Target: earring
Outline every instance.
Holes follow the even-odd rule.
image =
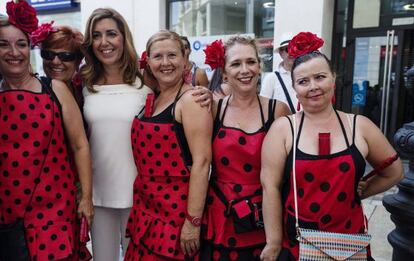
[[[334,82],[333,90],[334,88],[334,95],[332,96],[331,103],[334,105],[336,102],[336,97],[335,92],[336,88],[336,84]]]
[[[299,111],[301,110],[301,106],[299,100],[297,104],[296,110]]]

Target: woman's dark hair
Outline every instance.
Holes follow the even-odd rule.
[[[214,70],[212,77],[209,83],[208,89],[213,93],[219,93],[224,94],[224,93],[221,87],[223,76],[222,68],[220,67],[218,67],[218,68]]]
[[[192,49],[191,50],[191,45],[187,37],[185,36],[180,36],[180,39],[186,42],[186,46],[187,45],[190,52],[188,53],[191,53]]]
[[[310,60],[314,58],[317,58],[322,57],[327,63],[332,74],[334,74],[334,71],[332,65],[330,61],[326,56],[326,55],[318,51],[314,51],[307,54],[297,57],[294,61],[291,71],[291,75],[293,86],[294,84],[294,78],[293,73],[296,67],[301,64]]]

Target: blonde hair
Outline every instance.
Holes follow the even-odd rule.
[[[96,92],[93,86],[102,76],[104,72],[102,63],[95,57],[92,47],[93,41],[93,29],[98,22],[104,19],[113,19],[116,23],[124,39],[124,50],[120,60],[120,69],[123,75],[123,81],[132,86],[138,76],[141,81],[140,89],[143,84],[143,78],[138,69],[138,56],[135,49],[131,32],[125,20],[118,12],[111,8],[99,8],[93,11],[86,24],[85,37],[83,44],[81,46],[81,50],[85,57],[86,64],[81,69],[81,75],[84,83],[90,92]]]
[[[148,57],[150,56],[150,52],[152,45],[156,42],[166,40],[171,40],[176,41],[183,56],[184,58],[185,53],[185,49],[181,39],[180,37],[181,36],[176,33],[172,31],[162,29],[150,37],[147,42],[146,47],[146,52]]]
[[[259,49],[255,40],[256,39],[246,36],[234,36],[230,38],[224,43],[225,53],[225,62],[226,64],[228,50],[232,47],[237,44],[247,45],[252,47],[255,51],[256,57],[261,67],[261,60],[259,54]]]

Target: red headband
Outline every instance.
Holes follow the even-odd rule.
[[[203,50],[206,56],[205,60],[205,64],[209,65],[212,69],[223,68],[224,68],[225,56],[225,49],[222,41],[220,40],[216,40],[213,42],[209,45],[208,44],[204,50]]]
[[[57,28],[52,26],[54,22],[53,20],[51,23],[44,23],[40,26],[33,32],[30,35],[31,44],[32,46],[36,46],[40,44],[42,42],[47,39],[47,38],[50,34],[58,31],[58,29]]]
[[[317,35],[310,32],[301,32],[295,36],[289,41],[288,48],[288,53],[290,57],[296,58],[303,55],[316,51],[321,47],[322,47],[324,43],[323,39],[317,37]]]

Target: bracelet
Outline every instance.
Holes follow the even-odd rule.
[[[192,216],[187,213],[186,215],[186,219],[191,222],[191,224],[195,226],[196,227],[202,226],[201,225],[201,219],[200,217]]]

